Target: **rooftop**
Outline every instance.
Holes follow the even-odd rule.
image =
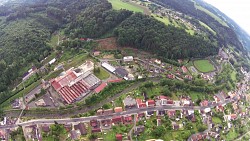
[[[128,72],[123,68],[120,67],[116,69],[115,72],[116,74],[123,78],[124,77],[128,75]]]
[[[97,87],[94,91],[97,93],[101,92],[107,85],[107,83],[103,83]]]

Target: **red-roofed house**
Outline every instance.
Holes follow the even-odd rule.
[[[89,39],[87,38],[80,38],[81,41],[87,41]]]
[[[185,78],[191,80],[192,80],[192,76],[190,75],[185,75]]]
[[[95,56],[99,56],[101,52],[99,51],[94,51],[93,54]]]
[[[174,117],[176,113],[176,111],[174,110],[169,110],[168,109],[167,114],[169,117],[170,118],[174,118]]]
[[[166,76],[170,79],[174,79],[176,77],[174,75],[170,74],[169,74]]]
[[[6,133],[4,129],[1,129],[0,132],[0,140],[5,140],[6,138]]]
[[[154,107],[155,105],[155,101],[153,100],[147,100],[146,104],[148,108],[149,107]]]
[[[123,78],[119,78],[119,79],[108,80],[108,83],[115,83],[123,81]]]
[[[118,141],[122,141],[122,134],[116,134],[116,140]]]
[[[91,132],[94,133],[101,132],[101,129],[99,128],[92,128]]]
[[[213,96],[213,98],[214,98],[216,103],[220,102],[220,100],[217,96]]]
[[[98,127],[98,121],[96,120],[91,120],[90,123],[91,126],[94,127]]]
[[[224,107],[221,105],[217,106],[216,105],[216,110],[219,112],[223,112],[224,111]]]
[[[204,101],[200,102],[200,106],[208,106],[208,100],[202,100]]]
[[[181,68],[183,72],[183,73],[187,73],[188,71],[186,67],[184,66],[181,67]]]
[[[236,114],[232,114],[227,116],[228,120],[229,121],[234,120],[238,117],[237,116]]]
[[[147,107],[146,103],[144,101],[143,103],[141,99],[136,99],[138,109],[139,108]]]
[[[123,119],[124,124],[130,124],[132,121],[132,116],[130,115],[126,116],[124,116],[124,121]]]
[[[117,123],[121,123],[123,120],[121,116],[116,116],[112,118],[112,123],[117,124]]]
[[[107,83],[103,83],[97,87],[94,91],[96,92],[94,93],[98,93],[102,91],[107,85]]]
[[[170,100],[170,98],[166,96],[162,95],[158,96],[157,95],[157,99],[161,100],[162,99]]]
[[[122,107],[115,107],[114,109],[115,113],[122,112],[123,111]]]

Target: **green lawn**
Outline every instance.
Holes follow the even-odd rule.
[[[71,62],[64,65],[66,66],[64,66],[65,70],[71,69],[69,68],[73,67],[77,67],[81,65],[85,62],[86,59],[88,59],[88,55],[84,53],[80,54],[71,59]]]
[[[52,35],[51,39],[49,44],[53,46],[51,47],[56,47],[58,42],[58,36],[56,35]]]
[[[118,66],[120,64],[116,61],[110,61],[109,63],[114,66]]]
[[[236,76],[237,72],[235,71],[234,70],[231,74],[231,79],[234,81],[236,81]]]
[[[215,67],[208,61],[210,60],[196,60],[192,63],[194,63],[194,65],[196,68],[197,69],[201,72],[206,73],[206,72],[210,72],[215,70]]]
[[[212,122],[216,124],[222,124],[222,122],[220,118],[216,117],[213,116],[212,118]]]
[[[100,72],[94,72],[94,73],[99,79],[103,80],[109,78],[110,75],[107,71],[100,67],[99,70],[100,68]]]
[[[193,102],[194,101],[198,99],[202,96],[202,94],[198,92],[192,92],[194,91],[190,92],[190,94],[189,94]]]
[[[162,18],[154,14],[152,14],[153,17],[159,21],[163,22],[165,25],[169,25],[170,23],[169,19],[165,17],[162,17]]]
[[[44,77],[45,80],[49,80],[53,78],[56,78],[59,74],[63,72],[62,68],[61,70],[53,71],[53,72],[48,74],[48,75]]]
[[[143,9],[139,7],[133,5],[129,3],[124,2],[121,0],[108,0],[112,5],[113,9],[117,10],[121,9],[125,9],[135,12],[139,12],[143,13]]]
[[[238,132],[237,134],[234,128],[232,128],[228,133],[226,136],[226,139],[229,140],[233,140],[238,137]]]

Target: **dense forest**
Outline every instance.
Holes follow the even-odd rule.
[[[237,49],[242,50],[244,49],[235,32],[234,31],[234,30],[227,26],[223,25],[214,18],[209,15],[203,11],[200,10],[195,7],[195,2],[187,0],[183,1],[184,0],[151,0],[165,7],[169,7],[174,9],[175,10],[188,15],[205,23],[206,24],[218,33],[217,36],[217,40],[218,38],[219,45],[227,47],[228,45],[235,46]]]
[[[117,11],[111,10],[112,8],[111,4],[107,2],[107,3],[96,4],[95,6],[91,7],[88,8],[77,17],[77,19],[70,23],[68,27],[65,30],[65,34],[71,37],[72,38],[79,38],[84,37],[93,38],[97,38],[101,36],[107,32],[111,30],[127,18],[133,14],[134,13],[130,11],[124,10]]]
[[[205,57],[217,54],[219,48],[216,45],[216,43],[212,43],[208,40],[204,40],[203,37],[196,35],[193,36],[187,33],[186,33],[184,29],[177,28],[173,26],[165,26],[164,24],[149,16],[143,15],[139,13],[136,13],[129,18],[125,21],[119,26],[115,29],[114,33],[117,38],[118,43],[123,46],[134,46],[141,49],[155,53],[162,57],[172,59],[184,58],[193,57]]]

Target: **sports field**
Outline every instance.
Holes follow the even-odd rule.
[[[204,73],[214,71],[215,69],[215,67],[208,61],[210,60],[195,60],[193,63],[196,69],[199,71]]]
[[[129,3],[124,2],[121,0],[108,0],[112,5],[113,9],[119,10],[120,9],[125,9],[136,12],[143,12],[143,9],[137,6],[133,5]]]

